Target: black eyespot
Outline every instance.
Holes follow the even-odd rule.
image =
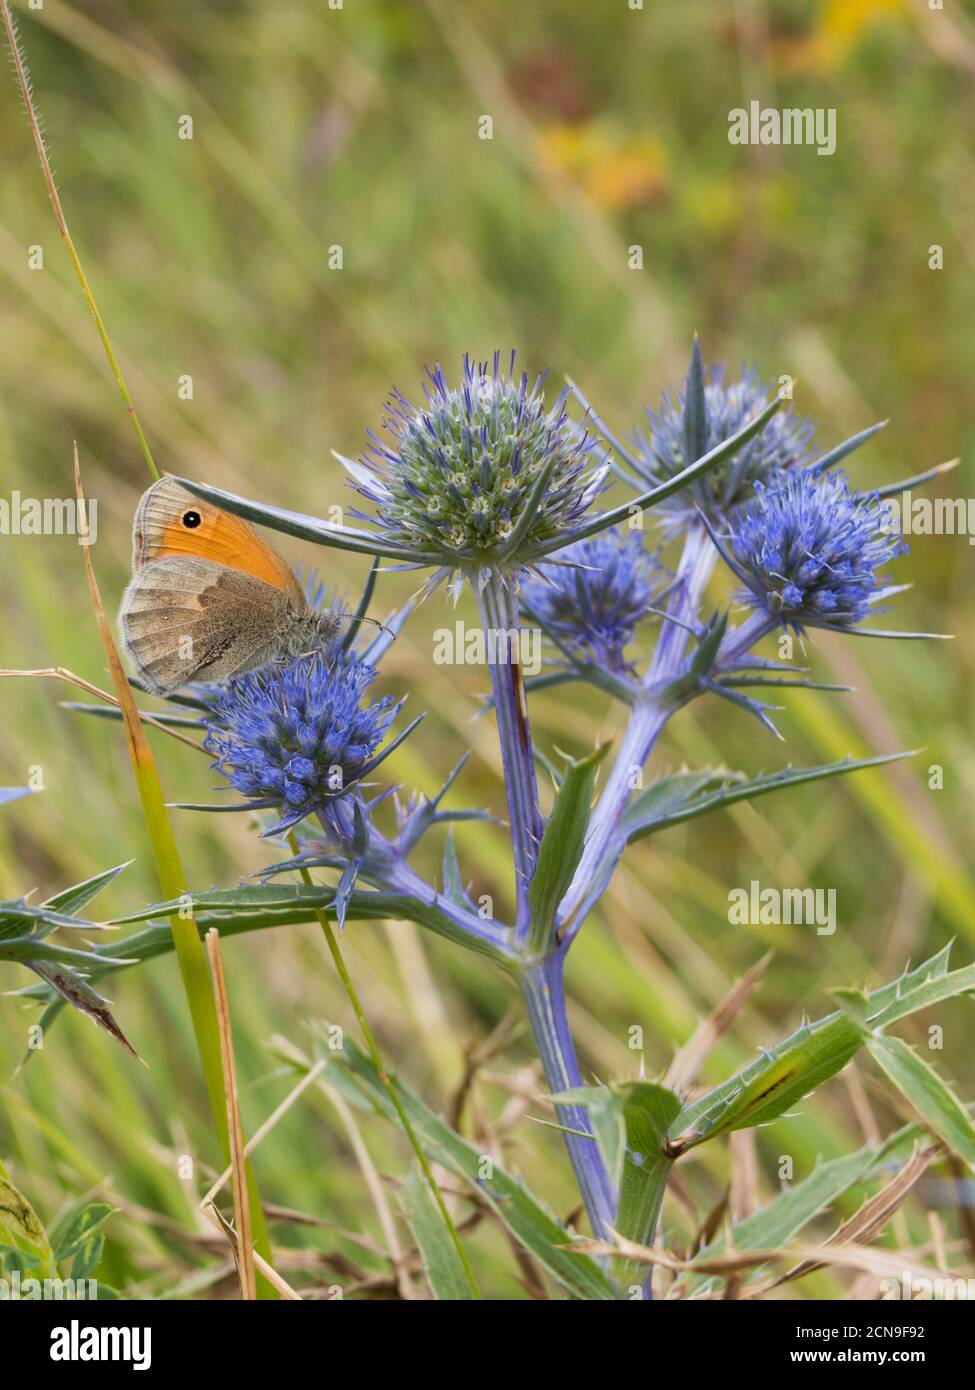
[[[182,523],[186,528],[193,529],[201,525],[201,517],[198,511],[193,510],[189,510],[182,515]]]

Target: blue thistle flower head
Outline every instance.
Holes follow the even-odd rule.
[[[879,571],[908,547],[889,527],[889,513],[875,494],[852,493],[846,475],[839,471],[818,473],[803,469],[766,484],[756,483],[754,500],[732,520],[729,558],[746,587],[743,598],[752,607],[787,625],[852,627],[861,621],[886,588]]]
[[[628,667],[624,654],[661,581],[662,567],[646,550],[639,532],[624,533],[611,529],[568,546],[558,557],[566,563],[539,565],[540,577],[527,579],[522,588],[523,602],[547,629],[577,655],[622,674]]]
[[[277,807],[282,812],[277,831],[320,809],[350,789],[375,763],[374,755],[399,707],[389,695],[367,704],[363,698],[377,671],[363,661],[330,662],[321,652],[235,678],[214,693],[203,747],[216,756],[214,766],[248,801]]]
[[[694,488],[665,499],[660,507],[672,524],[696,504],[712,515],[727,514],[751,498],[753,484],[807,463],[814,425],[794,414],[790,405],[778,411],[729,461],[715,468]],[[706,371],[704,393],[707,420],[706,453],[748,425],[773,400],[775,385],[763,381],[755,367],[745,367],[739,380],[725,384],[723,364],[714,364]],[[636,460],[646,481],[653,485],[662,484],[695,461],[688,456],[685,428],[686,386],[679,391],[665,393],[657,413],[647,408],[648,430],[636,438]]]
[[[449,566],[470,571],[494,564],[517,569],[519,559],[508,552],[519,521],[528,521],[519,547],[529,547],[571,529],[601,490],[607,468],[602,445],[567,416],[565,391],[546,409],[540,376],[531,387],[526,373],[516,374],[514,352],[505,371],[496,352],[492,363],[477,363],[465,355],[462,381],[451,388],[439,363],[424,384],[425,406],[417,407],[397,390],[389,397],[384,425],[391,443],[370,434],[370,446],[358,462],[342,459],[357,491],[375,507],[374,513],[355,512],[357,517],[374,525],[388,542],[426,554]],[[540,498],[532,490],[550,467]]]

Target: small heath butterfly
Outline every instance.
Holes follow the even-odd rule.
[[[302,588],[289,566],[248,522],[199,499],[169,478],[160,479],[143,494],[136,512],[133,529],[133,577],[123,597],[119,617],[122,637],[138,676],[153,693],[165,695],[193,681],[221,681],[334,643],[344,615],[310,610]]]

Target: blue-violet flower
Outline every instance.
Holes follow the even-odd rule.
[[[216,756],[214,765],[247,800],[277,806],[283,814],[279,829],[317,810],[341,795],[370,769],[371,761],[397,710],[397,704],[389,695],[365,705],[362,698],[377,672],[362,661],[330,662],[321,652],[235,678],[214,695],[204,746]]]
[[[778,411],[761,430],[729,460],[702,478],[699,488],[678,493],[663,501],[661,508],[672,522],[702,502],[709,513],[727,513],[752,496],[752,484],[806,463],[814,425],[794,414],[790,405]],[[704,391],[707,420],[706,453],[736,433],[767,406],[776,392],[773,384],[763,382],[756,368],[744,367],[740,380],[725,384],[723,364],[713,364],[707,371]],[[688,458],[684,422],[686,388],[665,394],[657,412],[647,409],[649,429],[636,439],[637,459],[645,480],[655,485],[665,482],[695,461]]]
[[[530,388],[527,373],[515,374],[515,353],[506,371],[501,369],[497,352],[491,365],[465,358],[461,385],[451,389],[439,364],[427,376],[424,407],[417,407],[395,390],[388,401],[385,425],[393,443],[386,443],[370,432],[370,446],[358,462],[342,459],[358,492],[375,506],[375,514],[353,513],[378,528],[391,543],[440,556],[445,564],[472,569],[500,560],[506,568],[517,568],[517,559],[506,552],[541,472],[551,463],[553,467],[522,541],[525,548],[571,529],[601,490],[606,470],[603,445],[566,415],[566,391],[546,410],[540,376]]]
[[[540,577],[527,580],[522,589],[523,602],[539,621],[573,653],[620,674],[627,668],[624,653],[660,585],[662,570],[657,561],[647,552],[639,532],[624,533],[613,528],[571,545],[559,553],[559,560],[566,563],[539,565]]]
[[[826,472],[816,475],[805,469],[765,485],[756,483],[754,501],[731,522],[730,554],[737,572],[747,587],[742,597],[750,606],[798,629],[806,625],[852,626],[860,622],[885,589],[878,570],[908,548],[901,538],[889,528],[889,513],[874,494],[853,494],[844,472]]]

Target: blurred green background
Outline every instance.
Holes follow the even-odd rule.
[[[816,419],[822,447],[883,417],[890,426],[852,459],[857,483],[877,486],[960,454],[964,464],[940,486],[958,497],[971,491],[975,170],[971,140],[975,5],[934,13],[920,0],[599,5],[347,2],[343,5],[46,0],[40,13],[16,6],[68,220],[160,466],[318,516],[353,501],[330,450],[357,455],[392,382],[415,397],[425,363],[517,346],[526,367],[571,375],[614,428],[626,435],[684,370],[694,330],[709,360],[755,361],[767,377],[794,376],[797,410]],[[975,956],[971,815],[972,553],[964,537],[916,538],[896,574],[915,588],[895,601],[890,625],[956,633],[950,645],[817,640],[808,655],[817,674],[858,685],[857,695],[787,695],[782,745],[724,704],[681,713],[655,757],[656,770],[715,762],[753,772],[854,754],[923,748],[910,765],[813,787],[668,832],[632,852],[569,959],[570,1010],[586,1072],[635,1075],[627,1029],[643,1025],[645,1072],[653,1077],[747,966],[774,947],[765,982],[705,1069],[712,1081],[828,1004],[829,985],[880,983],[956,936],[956,965]],[[62,1018],[30,1065],[2,1087],[0,1153],[45,1220],[77,1194],[107,1190],[115,1204],[104,1278],[159,1295],[198,1272],[201,1297],[234,1291],[224,1253],[194,1214],[215,1149],[177,972],[171,959],[114,978],[110,996],[148,1071],[77,1015]],[[12,82],[0,89],[1,495],[71,496],[71,440],[78,440],[88,494],[98,499],[97,575],[112,608],[127,581],[131,516],[148,477],[56,229]],[[48,893],[116,862],[135,860],[95,908],[105,918],[159,897],[119,726],[63,712],[66,685],[11,680],[0,686],[0,783],[19,785],[40,765],[46,790],[0,817],[0,897]],[[346,955],[388,1056],[435,1108],[447,1110],[466,1055],[518,1001],[492,967],[403,924],[349,927]],[[318,1286],[337,1280],[331,1251],[371,1263],[341,1232],[380,1233],[343,1124],[323,1097],[308,1097],[286,1117],[255,1155],[263,1197],[342,1228],[276,1226],[284,1276]],[[306,1046],[306,1019],[352,1020],[314,925],[237,939],[225,948],[248,1133],[289,1089],[266,1045],[275,1033]],[[392,764],[402,785],[432,793],[465,746],[475,750],[453,803],[503,807],[493,730],[476,715],[484,672],[432,664],[432,631],[453,618],[439,594],[420,611],[388,657],[379,683],[428,718]],[[63,666],[105,687],[108,682],[73,538],[0,536],[1,666]],[[486,1064],[466,1111],[469,1134],[504,1133],[509,1162],[565,1217],[577,1199],[558,1135],[518,1116],[545,1116],[528,1038],[520,1034]],[[779,1156],[792,1155],[797,1177],[900,1118],[866,1063],[758,1137],[759,1195],[775,1192]],[[268,861],[245,819],[174,814],[190,884],[230,886]],[[751,881],[836,888],[840,928],[829,938],[802,927],[729,927],[727,890]],[[750,102],[837,108],[837,151],[729,145],[727,112]],[[539,696],[532,716],[542,749],[583,750],[619,723],[597,694]],[[504,905],[510,888],[503,828],[461,825],[457,839],[464,873]],[[214,779],[198,755],[153,735],[169,799],[208,800]],[[516,1265],[498,1234],[482,1226],[470,1240],[486,1293],[520,1297]],[[971,1036],[961,1004],[945,1007],[942,1070],[972,1099]],[[715,1143],[682,1169],[687,1190],[706,1209],[728,1178],[728,1151]],[[283,544],[284,553],[354,594],[367,565],[333,551]],[[0,1000],[0,1060],[10,1075],[36,1013]],[[386,1128],[363,1127],[380,1169],[402,1174],[409,1154]],[[413,575],[383,576],[372,612],[381,617],[416,587]],[[801,1298],[836,1294],[839,1276],[817,1274],[790,1291]],[[903,1217],[919,1247],[932,1238],[918,1203]],[[204,1164],[191,1184],[175,1174],[182,1152]],[[664,1215],[679,1239],[689,1220],[676,1202]],[[11,990],[29,981],[11,965],[0,982]],[[928,790],[930,765],[943,766],[943,790]],[[944,270],[929,269],[930,246],[943,246]],[[493,117],[493,140],[477,138],[482,116]],[[923,1040],[924,1015],[902,1033]]]

